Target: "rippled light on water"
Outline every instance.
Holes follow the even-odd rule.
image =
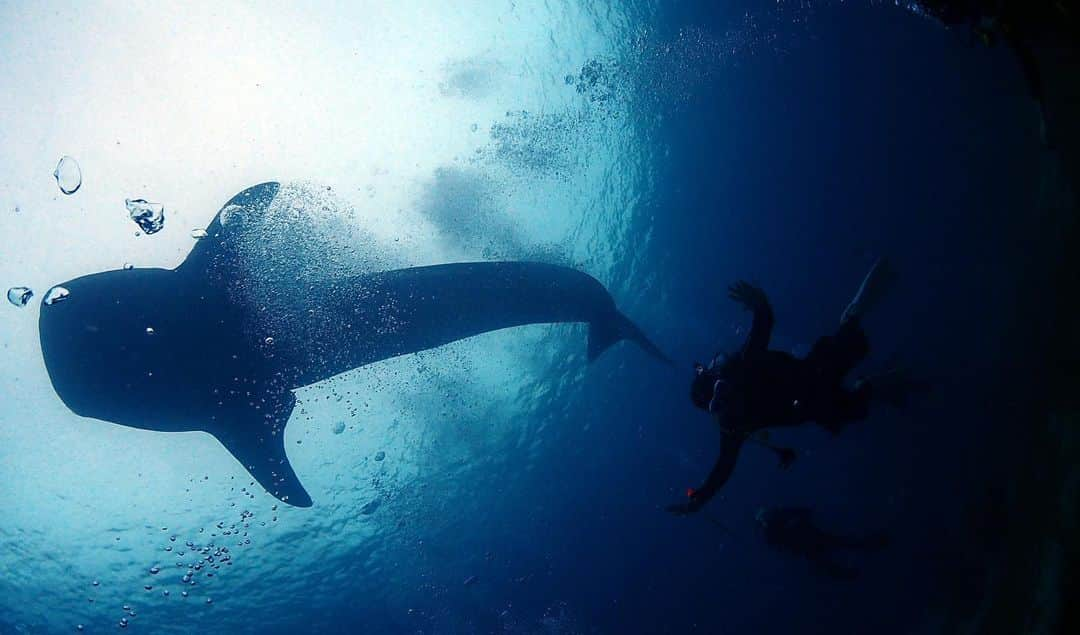
[[[618,289],[635,253],[648,251],[630,228],[639,202],[647,198],[649,150],[634,119],[634,87],[646,80],[632,69],[676,69],[681,90],[695,74],[684,64],[663,62],[659,44],[638,48],[641,17],[619,3],[515,3],[478,1],[436,4],[374,2],[328,5],[81,5],[72,20],[56,20],[54,8],[26,5],[0,42],[9,112],[1,170],[5,210],[19,203],[24,213],[0,215],[0,231],[23,238],[0,258],[0,280],[39,288],[95,272],[175,268],[190,252],[218,241],[199,239],[223,204],[243,188],[275,178],[285,184],[258,233],[235,246],[244,254],[228,292],[259,300],[250,341],[278,356],[294,345],[292,325],[321,308],[304,305],[304,284],[399,266],[498,258],[586,262],[589,273]],[[421,593],[405,572],[423,569],[459,589],[468,569],[464,550],[430,562],[416,546],[468,518],[470,502],[513,487],[527,471],[506,474],[504,460],[547,425],[530,414],[557,393],[572,402],[584,336],[571,329],[539,326],[494,333],[421,354],[388,360],[296,391],[297,406],[284,433],[290,461],[316,503],[306,511],[276,504],[218,442],[202,432],[169,433],[139,430],[76,416],[57,397],[42,366],[32,311],[0,311],[3,332],[19,332],[4,352],[3,385],[17,385],[25,398],[0,400],[0,434],[8,451],[0,465],[0,497],[5,509],[0,548],[0,590],[7,611],[0,620],[39,633],[126,628],[164,633],[323,628],[344,596],[402,616]],[[133,345],[158,346],[167,338],[167,323],[147,319],[132,336]],[[119,23],[130,33],[166,33],[148,46],[145,39],[110,37]],[[43,312],[69,294],[56,286],[45,295]],[[222,225],[250,226],[234,209],[222,214]],[[79,158],[57,165],[55,186],[47,170],[63,151]],[[183,398],[165,390],[146,399]],[[505,605],[485,609],[497,620]],[[116,608],[137,607],[138,618]]]

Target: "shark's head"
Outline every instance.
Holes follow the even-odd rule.
[[[228,286],[239,256],[228,239],[231,232],[251,221],[272,201],[278,189],[277,183],[265,183],[235,195],[207,228],[207,234],[178,269],[126,269],[93,274],[62,283],[59,296],[55,289],[41,308],[39,323],[42,355],[54,388],[64,403],[76,414],[141,429],[161,431],[203,431],[214,435],[270,494],[292,505],[307,507],[313,503],[290,465],[284,449],[284,428],[296,400],[257,342],[244,328],[249,311],[245,304],[232,301]],[[231,214],[240,219],[225,227],[221,217]]]
[[[162,402],[182,398],[185,391],[172,364],[162,364],[162,350],[184,350],[179,338],[186,338],[191,328],[176,328],[181,324],[170,309],[179,299],[169,296],[178,293],[174,272],[161,269],[133,269],[103,272],[79,278],[60,284],[67,293],[63,300],[42,304],[39,322],[43,358],[56,392],[70,409],[79,415],[107,420],[137,427],[172,431],[186,428],[177,421],[163,421],[153,416]],[[184,315],[189,320],[198,316]]]
[[[224,237],[223,217],[232,215],[241,222],[231,225],[239,228],[247,218],[256,218],[277,195],[278,183],[266,183],[247,189],[230,199],[207,228],[207,237],[200,240],[182,265],[174,270],[151,268],[128,268],[88,275],[57,285],[67,291],[65,299],[42,306],[39,320],[42,354],[55,390],[67,406],[77,414],[140,428],[166,431],[199,430],[214,413],[193,404],[216,405],[219,399],[206,396],[207,389],[226,390],[225,382],[235,378],[253,381],[235,326],[236,316],[222,299],[235,255]]]

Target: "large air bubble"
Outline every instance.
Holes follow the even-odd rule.
[[[7,292],[7,298],[12,305],[19,307],[26,306],[29,301],[34,295],[32,290],[27,287],[12,287]]]
[[[56,167],[53,174],[62,193],[66,195],[74,194],[81,187],[82,181],[82,176],[81,169],[76,160],[66,155],[61,158]]]
[[[156,233],[162,229],[165,221],[164,208],[162,204],[149,202],[143,199],[125,199],[125,204],[129,212],[130,218],[139,225],[143,232],[149,235]]]

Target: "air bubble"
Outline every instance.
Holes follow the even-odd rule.
[[[156,233],[162,229],[165,221],[164,208],[162,204],[149,202],[143,199],[125,199],[125,204],[129,212],[130,218],[148,235]]]
[[[53,175],[61,192],[67,195],[73,194],[80,188],[82,181],[81,169],[75,159],[65,155],[59,161],[54,171]]]
[[[45,305],[49,306],[68,299],[70,294],[68,290],[61,286],[54,286],[48,290],[43,299]]]
[[[29,301],[33,296],[33,291],[27,287],[12,287],[7,292],[7,298],[12,305],[19,307],[23,307],[27,305]]]

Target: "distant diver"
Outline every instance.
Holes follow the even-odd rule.
[[[252,237],[261,237],[268,226],[265,217],[280,188],[271,181],[246,189],[226,203],[183,263],[174,269],[138,268],[94,273],[63,283],[66,300],[43,306],[39,319],[42,354],[52,385],[63,402],[75,413],[136,428],[167,432],[204,431],[214,436],[270,494],[291,505],[307,508],[312,502],[285,455],[285,428],[296,402],[293,390],[375,362],[428,349],[490,331],[534,323],[579,322],[588,324],[587,360],[591,361],[617,342],[628,339],[661,361],[668,358],[618,309],[606,288],[594,278],[575,269],[534,262],[471,262],[407,268],[346,277],[325,261],[322,279],[303,283],[304,301],[294,308],[276,308],[283,326],[270,337],[260,317],[267,307],[250,301],[241,289],[252,282],[247,264],[262,251],[243,248]]]
[[[781,467],[789,467],[796,457],[794,451],[769,444],[763,437],[767,428],[795,426],[813,421],[835,435],[848,424],[866,418],[872,400],[883,401],[897,407],[905,405],[913,385],[898,371],[858,380],[852,390],[844,385],[845,376],[869,353],[869,344],[860,323],[864,314],[877,303],[894,281],[895,275],[884,260],[878,260],[865,277],[856,296],[844,311],[837,334],[819,338],[806,359],[799,359],[788,353],[768,349],[774,318],[770,303],[762,290],[740,280],[729,288],[730,297],[753,312],[752,328],[742,350],[732,355],[717,354],[708,367],[696,362],[690,395],[695,406],[712,414],[722,431],[720,455],[704,484],[687,490],[687,502],[668,506],[667,510],[678,515],[695,512],[714,496],[732,475],[741,446],[748,440],[768,446],[778,454]]]
[[[888,546],[888,536],[880,532],[862,536],[848,536],[829,533],[815,525],[812,518],[812,510],[808,508],[778,508],[759,509],[756,516],[759,532],[768,546],[785,554],[806,559],[815,572],[840,580],[850,580],[858,576],[858,569],[839,561],[837,551],[876,551]]]

